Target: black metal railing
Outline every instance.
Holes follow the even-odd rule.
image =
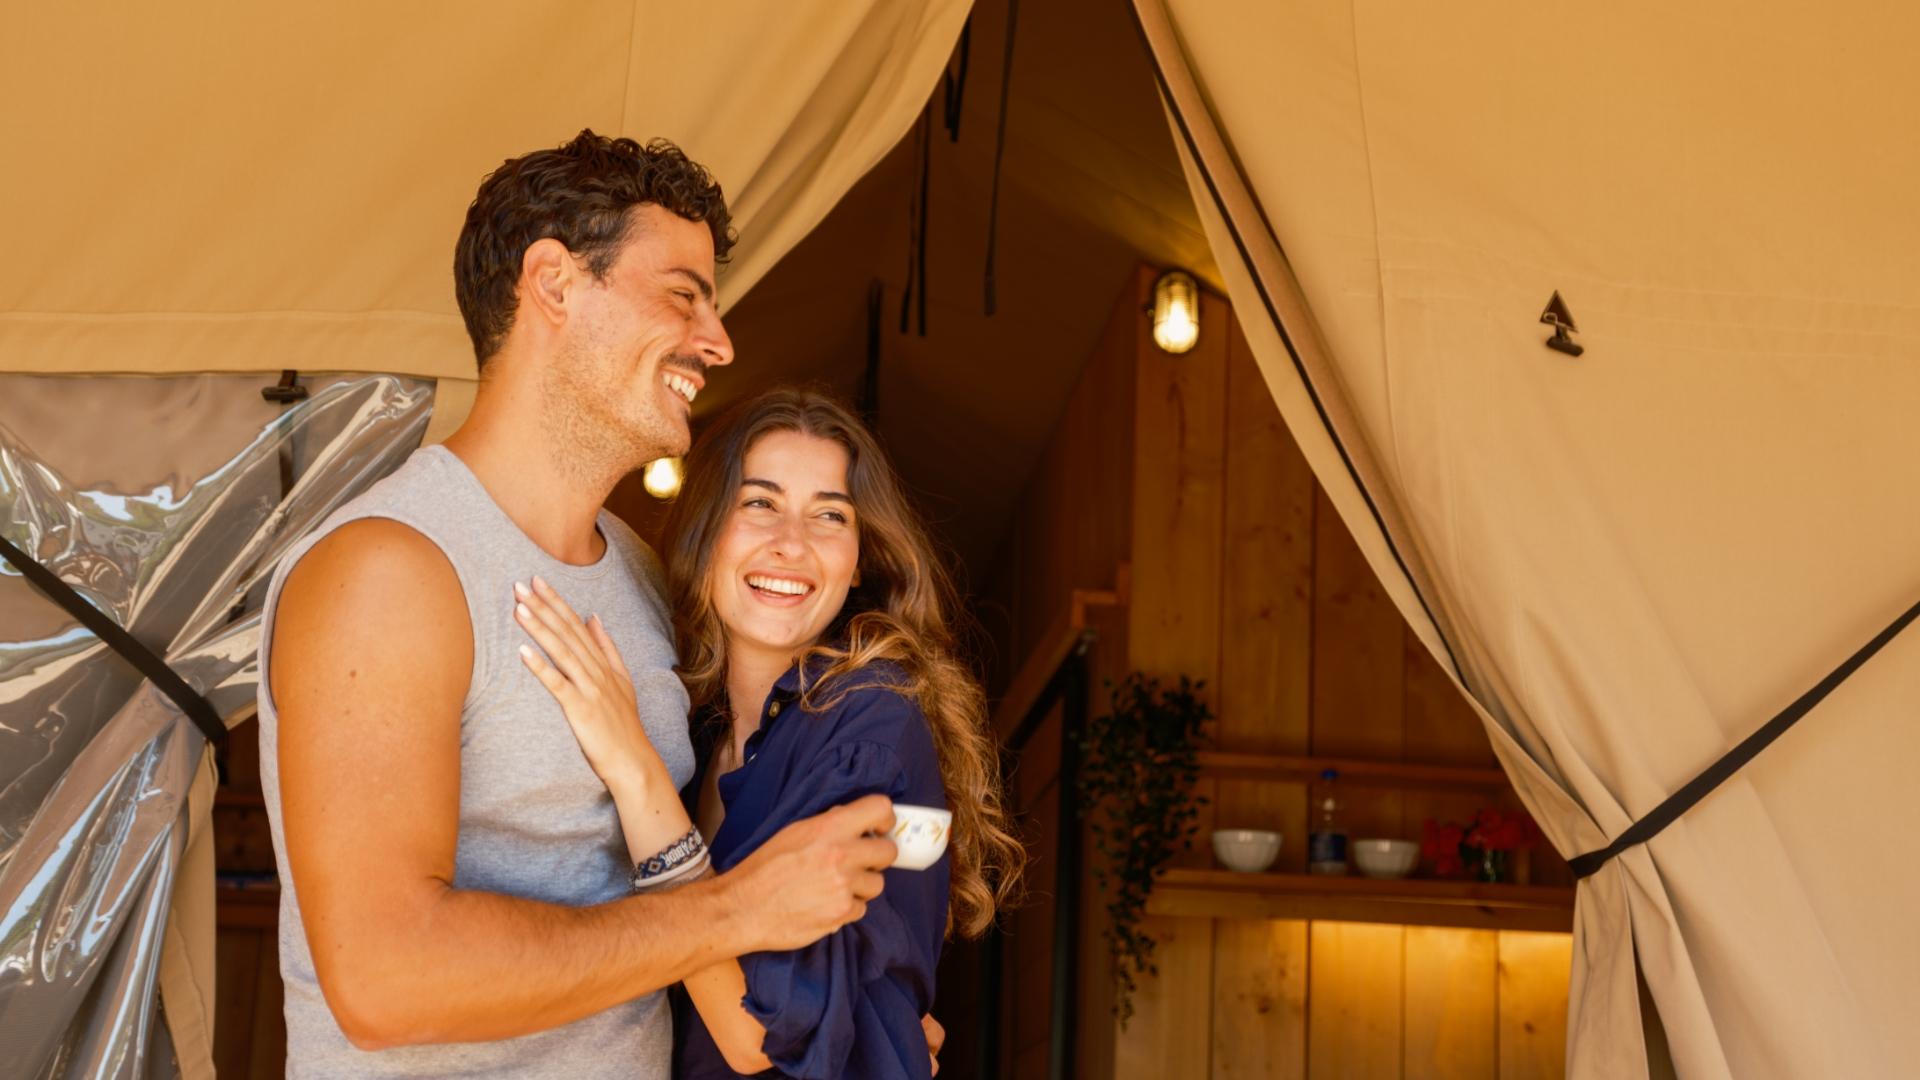
[[[1081,734],[1086,724],[1089,706],[1089,650],[1095,638],[1091,631],[1083,631],[1004,745],[1001,756],[1003,781],[1010,792],[1014,773],[1027,748],[1057,704],[1061,708],[1059,771],[1057,779],[1057,854],[1054,872],[1048,1077],[1061,1080],[1074,1075],[1077,1022],[1079,944],[1078,919],[1083,871],[1082,832],[1078,814],[1078,782]],[[1001,1063],[1002,1037],[999,995],[1005,988],[1005,932],[997,921],[984,940],[983,976],[993,1004],[981,1028],[979,1061],[986,1075],[997,1075]]]

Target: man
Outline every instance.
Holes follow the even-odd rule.
[[[456,291],[482,372],[471,418],[442,446],[419,450],[396,473],[333,516],[283,564],[268,594],[260,687],[263,773],[283,883],[280,939],[292,1076],[666,1076],[672,1035],[662,988],[709,963],[750,952],[801,947],[860,917],[893,857],[890,805],[877,795],[794,825],[732,871],[663,894],[629,895],[629,866],[610,796],[586,763],[557,705],[519,661],[511,585],[540,573],[583,611],[600,611],[634,672],[644,723],[679,784],[693,767],[657,559],[601,505],[618,479],[647,461],[688,449],[690,408],[709,371],[734,359],[715,307],[714,267],[734,241],[720,188],[672,144],[611,140],[586,131],[563,147],[510,160],[483,182],[456,246]]]

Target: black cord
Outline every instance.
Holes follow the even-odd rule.
[[[985,263],[984,288],[985,314],[992,317],[996,310],[996,276],[997,214],[1011,79],[1015,48],[1018,14],[1018,0],[1009,0],[1007,25],[994,161],[991,185],[987,249]]]
[[[910,194],[909,213],[909,242],[906,271],[901,303],[899,333],[909,332],[914,301],[917,293],[922,296],[920,311],[920,334],[925,337],[925,253],[927,218],[926,205],[928,186],[931,103],[923,113],[915,127],[916,141],[919,151],[919,170],[917,183]]]
[[[951,141],[956,143],[959,139],[963,100],[969,67],[970,42],[972,18],[970,14],[964,25],[956,48],[957,60],[957,74],[951,66],[943,75],[943,113],[945,126]]]
[[[1920,615],[1920,603],[1916,603],[1804,694],[1646,814],[1639,818],[1604,848],[1582,854],[1568,861],[1577,881],[1591,875],[1624,850],[1650,840],[1722,784],[1800,720]]]
[[[47,568],[4,539],[0,537],[0,557],[13,564],[37,590],[61,607],[149,680],[161,692],[172,700],[224,757],[227,740],[227,729],[218,714],[209,703],[154,652],[111,618],[93,606]]]

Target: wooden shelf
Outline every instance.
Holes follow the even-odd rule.
[[[1312,756],[1300,756],[1214,751],[1201,751],[1197,758],[1202,777],[1218,779],[1306,783],[1317,781],[1324,770],[1333,769],[1339,773],[1338,784],[1345,787],[1490,791],[1506,790],[1510,785],[1503,771],[1496,767],[1459,766]]]
[[[1493,929],[1565,931],[1571,930],[1575,891],[1568,887],[1525,886],[1445,880],[1409,879],[1391,880],[1284,873],[1243,873],[1225,870],[1174,868],[1165,871],[1148,898],[1147,913],[1166,916],[1247,919],[1307,919]]]

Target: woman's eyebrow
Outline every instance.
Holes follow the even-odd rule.
[[[777,482],[767,479],[748,477],[741,480],[742,487],[755,487],[764,489],[776,494],[786,494],[785,488]],[[851,505],[855,502],[851,496],[842,492],[829,490],[814,493],[814,499],[839,502]]]

